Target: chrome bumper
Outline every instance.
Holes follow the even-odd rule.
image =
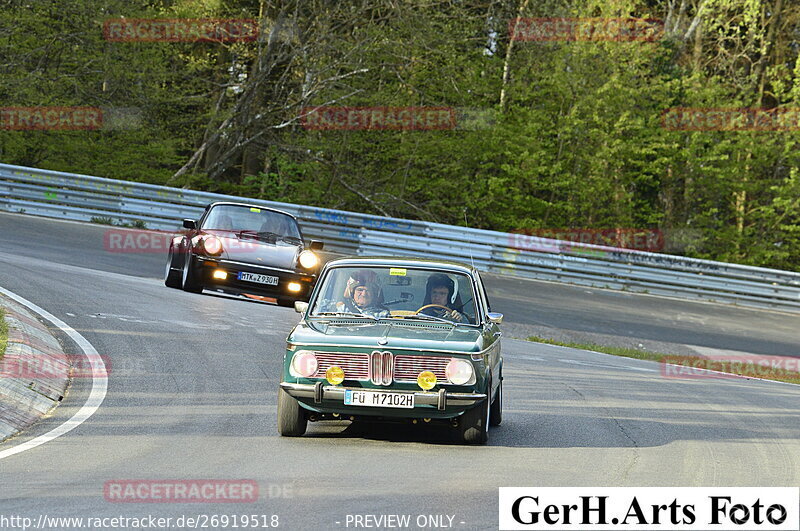
[[[457,406],[471,406],[486,399],[488,395],[480,393],[454,393],[441,389],[437,392],[391,390],[386,389],[387,392],[409,394],[414,394],[415,404],[436,406],[438,410],[444,411],[448,405]],[[346,389],[357,391],[381,391],[381,389],[361,388],[348,388],[325,385],[321,382],[314,384],[301,384],[282,382],[279,386],[290,395],[296,398],[308,398],[313,399],[315,403],[320,404],[324,400],[332,400],[343,401]]]

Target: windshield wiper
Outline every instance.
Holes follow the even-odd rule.
[[[256,231],[248,230],[239,230],[241,231],[237,231],[234,233],[238,236],[236,237],[242,238],[246,237],[254,239],[258,239],[258,234]]]
[[[259,232],[251,230],[241,230],[234,233],[240,238],[245,238],[254,239],[260,241],[264,241],[268,242],[277,240],[278,238],[282,238],[281,236],[275,233],[264,231]]]
[[[352,317],[356,317],[367,318],[376,321],[378,320],[378,318],[367,314],[363,314],[350,312],[320,312],[311,315],[312,317],[323,316],[333,316]]]
[[[463,324],[461,323],[455,322],[447,319],[435,316],[424,314],[416,314],[412,315],[399,316],[405,319],[414,319],[433,320],[443,322],[454,326],[457,324]]]
[[[286,235],[268,231],[261,231],[257,233],[258,238],[263,238],[268,241],[275,241],[280,240],[288,243],[299,244],[303,241],[299,238],[294,236]]]

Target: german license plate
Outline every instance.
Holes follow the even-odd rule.
[[[239,280],[263,284],[270,285],[278,285],[278,277],[265,275],[246,272],[238,272],[238,278]]]
[[[398,393],[386,392],[345,390],[344,403],[346,405],[376,407],[399,408],[414,408],[414,393]]]

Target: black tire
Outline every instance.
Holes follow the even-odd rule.
[[[488,436],[490,405],[490,399],[488,398],[478,405],[462,414],[459,423],[458,432],[462,441],[468,444],[485,444],[488,440]]]
[[[277,424],[278,432],[281,436],[290,437],[302,436],[305,432],[307,427],[307,418],[304,410],[299,404],[297,400],[289,395],[285,390],[279,388],[278,394],[277,417]]]
[[[194,293],[198,293],[202,292],[203,288],[202,284],[198,281],[195,270],[193,256],[189,253],[187,253],[184,262],[182,274],[182,282],[181,286],[184,291]]]
[[[181,288],[182,276],[180,269],[175,269],[175,259],[173,246],[170,246],[167,263],[165,270],[164,282],[167,287],[174,288]]]
[[[494,399],[491,404],[489,426],[499,426],[502,421],[503,396],[502,391],[503,387],[502,370],[500,376],[500,382]]]
[[[277,300],[277,304],[282,307],[288,307],[293,308],[295,300],[294,299],[290,299],[278,298]]]

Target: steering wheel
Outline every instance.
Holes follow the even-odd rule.
[[[446,306],[438,304],[428,304],[421,307],[413,313],[415,314],[419,314],[422,310],[432,307],[438,307],[443,309],[449,312],[452,311],[451,309]]]

